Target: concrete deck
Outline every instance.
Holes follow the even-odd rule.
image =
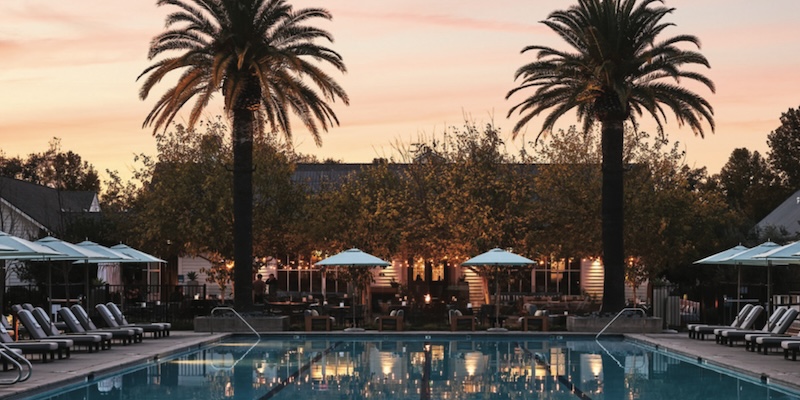
[[[155,339],[148,338],[142,343],[125,346],[116,345],[110,350],[93,353],[82,351],[74,351],[70,359],[44,363],[40,361],[33,361],[33,376],[28,381],[11,386],[0,386],[0,399],[22,399],[64,385],[90,380],[99,375],[128,367],[143,360],[152,360],[218,340],[228,334],[213,334],[184,331],[173,331],[170,337]],[[727,367],[741,373],[800,391],[800,361],[796,362],[783,359],[782,352],[777,352],[766,355],[745,351],[743,346],[728,347],[716,344],[713,339],[702,341],[689,339],[687,333],[660,333],[656,334],[631,334],[627,337],[695,359],[699,358],[709,363]],[[313,336],[310,332],[277,332],[263,334],[266,338],[273,334],[299,334]],[[547,332],[547,335],[558,334],[570,335],[570,332]],[[9,377],[11,372],[0,372],[0,377]],[[402,332],[402,334],[424,334],[427,332]],[[359,332],[358,334],[371,333],[380,334],[376,331]],[[512,330],[511,335],[521,333]]]
[[[782,349],[772,350],[768,355],[746,351],[743,344],[730,347],[723,345],[716,344],[713,335],[705,340],[688,339],[688,332],[667,334],[663,333],[655,334],[628,334],[627,337],[667,349],[672,352],[715,365],[722,366],[728,369],[765,381],[800,391],[800,361],[793,361],[784,359]]]
[[[84,350],[73,351],[69,359],[56,360],[45,363],[38,359],[31,361],[33,369],[31,378],[27,381],[8,386],[0,386],[0,399],[25,399],[36,393],[41,393],[62,386],[90,380],[95,376],[130,367],[144,360],[151,360],[165,357],[176,352],[218,340],[227,334],[196,333],[188,331],[172,331],[170,336],[156,339],[146,337],[143,342],[129,345],[114,344],[111,349],[88,353]],[[12,378],[12,372],[0,372],[0,377],[7,379]]]

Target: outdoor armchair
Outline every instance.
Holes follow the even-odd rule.
[[[402,331],[404,328],[404,310],[400,309],[401,310],[394,310],[390,311],[389,315],[381,315],[376,318],[378,329],[380,331],[387,329],[391,329],[397,331]]]

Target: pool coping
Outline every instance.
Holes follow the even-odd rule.
[[[42,394],[57,388],[93,381],[107,375],[137,366],[143,362],[154,361],[216,342],[234,334],[230,333],[198,333],[186,331],[174,331],[170,337],[156,339],[145,339],[144,343],[126,346],[116,345],[111,349],[97,353],[75,352],[69,360],[58,360],[43,364],[39,361],[32,362],[34,375],[29,381],[10,386],[0,386],[0,399],[16,400]],[[732,347],[718,345],[713,342],[689,339],[687,333],[629,334],[614,334],[606,335],[621,337],[705,364],[727,369],[756,381],[800,392],[800,370],[797,363],[783,359],[783,355],[761,355],[745,351],[742,346]],[[318,332],[290,331],[261,333],[261,337],[323,337],[332,335],[375,336],[406,336],[429,335],[433,337],[451,337],[455,336],[478,337],[498,337],[523,334],[527,337],[555,338],[572,337],[593,338],[595,333],[570,332],[566,331],[537,332],[439,331],[407,331],[401,332],[368,330],[360,332]]]

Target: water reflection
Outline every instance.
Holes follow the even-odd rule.
[[[664,354],[652,353],[638,346],[622,341],[603,342],[611,357],[589,340],[562,340],[550,341],[528,340],[409,340],[405,337],[388,337],[378,340],[367,337],[340,337],[327,340],[266,340],[253,347],[253,342],[231,342],[221,344],[117,377],[102,380],[73,393],[59,394],[48,399],[140,399],[168,397],[172,399],[364,399],[462,399],[471,398],[530,399],[615,399],[619,398],[660,399],[678,396],[696,398],[798,399],[793,396],[725,375],[712,372],[692,363],[684,363]]]

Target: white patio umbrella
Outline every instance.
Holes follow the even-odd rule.
[[[316,266],[326,267],[327,266],[353,267],[358,268],[370,268],[382,266],[385,267],[392,264],[368,253],[362,251],[356,248],[352,248],[344,251],[315,263]],[[345,329],[351,331],[364,330],[361,328],[355,328],[356,310],[355,303],[353,303],[353,328]]]
[[[128,256],[139,261],[143,263],[168,263],[164,260],[149,254],[136,249],[130,247],[124,244],[116,244],[118,245],[111,246],[110,249]]]
[[[63,254],[48,247],[0,231],[0,246],[12,250],[5,250],[0,253],[4,260],[20,260],[43,259],[50,257],[64,256]]]
[[[0,245],[3,249],[0,253],[0,260],[3,260],[2,276],[0,278],[5,280],[5,260],[44,260],[64,256],[64,254],[45,246],[0,231]],[[3,304],[3,295],[4,290],[0,290],[0,304]]]
[[[751,249],[740,244],[729,249],[716,253],[694,262],[694,264],[709,265],[735,265],[734,263],[721,261]],[[738,310],[738,300],[741,283],[741,269],[737,265],[737,312]]]
[[[741,266],[768,266],[767,260],[763,258],[754,258],[754,256],[781,247],[776,243],[769,241],[759,244],[759,245],[726,258],[722,258],[719,262],[723,264],[736,265],[738,270],[737,289],[737,299],[741,299]],[[739,309],[737,301],[737,310]]]
[[[796,241],[753,256],[754,259],[764,259],[767,263],[767,296],[770,307],[771,305],[771,270],[773,265],[800,265],[800,241]]]
[[[104,258],[94,258],[75,262],[78,263],[98,263],[98,278],[101,278],[101,273],[105,282],[113,284],[109,277],[117,277],[116,285],[120,283],[119,277],[120,273],[119,268],[119,264],[124,263],[139,263],[144,262],[121,252],[88,240],[75,244],[83,248],[87,248],[97,253],[101,254]]]
[[[520,266],[531,265],[535,263],[535,261],[508,251],[503,250],[499,248],[495,248],[491,250],[469,259],[461,264],[463,266],[485,266],[491,269],[490,273],[498,274],[500,267]],[[499,289],[497,285],[498,279],[495,279],[495,311],[496,325],[499,326]],[[501,331],[506,329],[497,327],[489,330]]]
[[[135,260],[139,262],[147,264],[149,271],[150,267],[150,264],[164,264],[168,263],[164,260],[134,248],[128,246],[124,244],[118,244],[110,247],[110,249],[114,251],[130,257]],[[113,277],[119,280],[119,274],[117,269],[117,274]]]
[[[738,254],[744,251],[749,250],[749,248],[741,245],[736,246],[731,248],[709,256],[704,258],[700,260],[695,261],[694,264],[720,265],[720,260],[725,259]]]
[[[71,261],[86,260],[94,258],[108,258],[90,249],[82,247],[76,245],[56,238],[51,236],[47,236],[34,242],[64,254],[61,256],[49,259],[48,261],[59,260]],[[48,267],[48,298],[52,298],[52,278],[51,273],[52,269]],[[89,291],[88,269],[86,269],[85,292],[88,297]],[[67,285],[66,296],[67,303],[70,301],[69,291]]]

